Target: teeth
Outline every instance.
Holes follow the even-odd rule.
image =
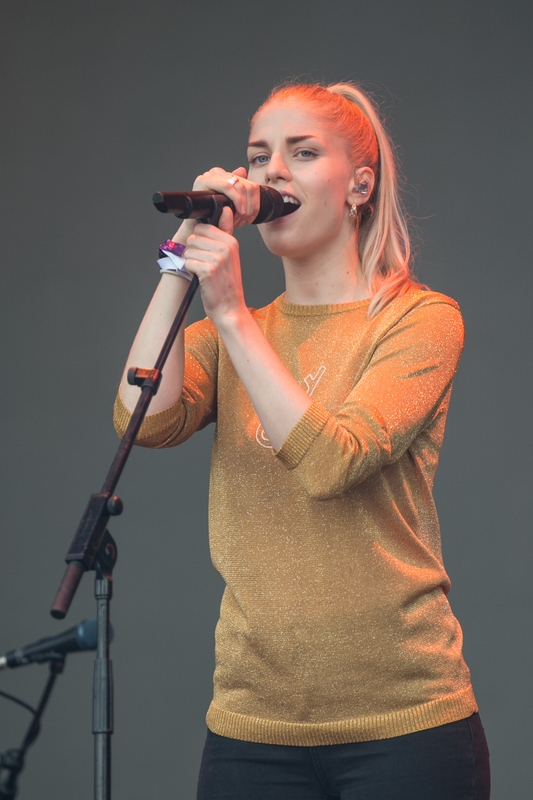
[[[285,195],[283,197],[283,202],[286,203],[290,203],[294,204],[298,206],[300,205],[300,202],[291,196]]]

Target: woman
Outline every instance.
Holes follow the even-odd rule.
[[[207,319],[191,326],[176,344],[137,443],[152,447],[174,446],[210,422],[216,422],[210,489],[210,539],[213,564],[227,582],[216,634],[216,672],[198,793],[200,800],[253,798],[387,800],[485,800],[489,797],[488,755],[468,671],[461,654],[462,634],[445,596],[450,584],[442,563],[438,522],[431,493],[454,374],[463,344],[463,325],[456,302],[419,286],[410,275],[408,234],[399,203],[392,149],[371,101],[352,84],[298,85],[275,90],[251,121],[248,171],[214,168],[198,178],[193,188],[222,192],[234,202],[236,214],[225,208],[218,228],[185,220],[174,239],[183,260],[165,254],[161,281],[132,348],[127,364],[152,365],[187,287],[182,271],[198,275]],[[286,293],[258,312],[247,309],[243,295],[238,246],[232,228],[253,220],[259,211],[258,184],[274,187],[299,208],[291,214],[259,227],[266,246],[284,261]],[[116,406],[116,429],[122,434],[139,394],[124,378]]]

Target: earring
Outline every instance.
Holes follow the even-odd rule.
[[[352,203],[349,213],[349,217],[354,220],[357,218],[358,211],[358,207],[356,203]]]

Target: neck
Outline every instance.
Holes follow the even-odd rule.
[[[282,259],[285,273],[286,287],[285,297],[288,302],[303,305],[341,304],[369,298],[370,294],[363,277],[355,237],[351,237],[340,249],[336,241],[331,246],[303,258],[286,257]]]

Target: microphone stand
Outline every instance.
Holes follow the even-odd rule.
[[[162,370],[185,318],[199,284],[198,277],[194,275],[167,335],[153,369],[131,367],[127,373],[128,383],[141,387],[140,396],[100,492],[91,496],[65,559],[68,565],[51,609],[51,615],[57,619],[63,619],[68,611],[84,572],[92,570],[96,571],[95,584],[95,595],[97,602],[97,656],[95,661],[93,691],[94,777],[94,800],[111,800],[111,736],[113,732],[113,689],[112,664],[109,657],[110,631],[109,605],[112,595],[112,574],[117,558],[117,546],[107,527],[110,516],[120,515],[123,510],[122,500],[113,494],[138,434],[152,398],[157,392],[162,376]],[[201,220],[217,226],[223,208],[214,197],[210,216]]]
[[[34,715],[20,748],[8,750],[5,754],[0,754],[0,771],[4,770],[8,773],[7,777],[0,781],[0,800],[15,800],[18,790],[17,779],[24,766],[26,751],[39,735],[41,726],[40,721],[43,714],[58,675],[64,671],[65,656],[54,652],[41,656],[40,661],[50,660],[50,673],[36,710],[31,709]]]

